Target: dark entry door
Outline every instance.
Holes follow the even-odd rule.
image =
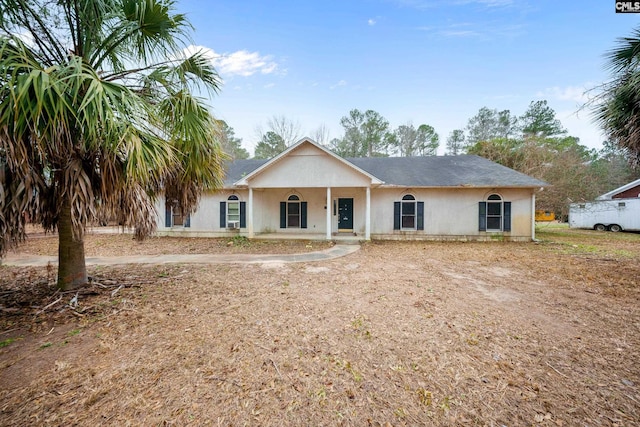
[[[338,198],[338,213],[339,217],[338,224],[338,231],[353,231],[353,198]]]

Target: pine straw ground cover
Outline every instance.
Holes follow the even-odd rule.
[[[78,293],[57,293],[53,287],[55,272],[50,268],[0,268],[0,425],[44,425],[389,426],[448,425],[632,426],[640,424],[640,289],[640,236],[550,228],[538,232],[541,243],[375,242],[344,258],[308,264],[126,266],[91,268],[94,284]],[[148,249],[190,253],[194,245],[212,252],[231,250],[224,241],[183,241],[155,239]],[[87,247],[99,246],[103,256],[142,249],[121,236],[90,236]],[[24,247],[36,253],[51,238],[43,238]],[[286,243],[287,247],[306,252],[309,242]],[[245,243],[245,251],[259,251],[260,243]]]

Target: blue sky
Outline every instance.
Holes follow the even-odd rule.
[[[442,155],[447,137],[452,130],[465,128],[468,120],[483,106],[522,115],[531,101],[546,99],[570,134],[579,137],[584,145],[598,149],[604,137],[592,122],[589,111],[579,109],[589,95],[584,93],[608,79],[603,54],[615,46],[616,38],[627,36],[640,22],[640,14],[615,14],[615,1],[603,0],[566,1],[528,0],[417,0],[271,1],[237,0],[221,1],[179,0],[176,8],[188,16],[195,28],[194,44],[211,50],[213,60],[224,82],[221,93],[211,99],[212,113],[232,126],[251,154],[259,138],[256,128],[265,128],[270,117],[281,116],[300,124],[302,135],[311,136],[321,124],[328,128],[331,138],[342,137],[340,118],[354,108],[376,110],[389,121],[392,128],[411,122],[416,126],[424,123],[433,126],[440,136]]]

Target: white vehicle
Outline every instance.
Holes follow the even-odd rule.
[[[640,198],[622,198],[570,204],[569,213],[569,224],[570,228],[582,228],[591,229],[602,231],[608,230],[613,232],[626,231],[640,231]]]

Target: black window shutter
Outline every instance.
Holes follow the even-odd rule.
[[[301,202],[301,228],[307,228],[307,202]]]
[[[165,210],[165,225],[168,229],[169,228],[172,226],[172,214],[171,205],[167,204],[166,203]]]
[[[240,228],[246,228],[246,202],[240,202]]]
[[[511,202],[504,202],[503,204],[504,210],[503,227],[503,231],[511,231]]]
[[[399,202],[394,202],[394,230],[400,230],[400,211],[401,203]]]
[[[184,227],[190,227],[190,214],[189,212],[186,216],[184,224]]]
[[[287,223],[286,212],[286,202],[280,202],[280,228],[286,228]]]
[[[417,202],[417,230],[424,230],[424,202]]]
[[[487,203],[483,201],[479,203],[479,231],[486,231],[487,226],[486,215]]]
[[[226,228],[226,202],[221,200],[220,205],[220,223],[219,221],[220,228]]]

